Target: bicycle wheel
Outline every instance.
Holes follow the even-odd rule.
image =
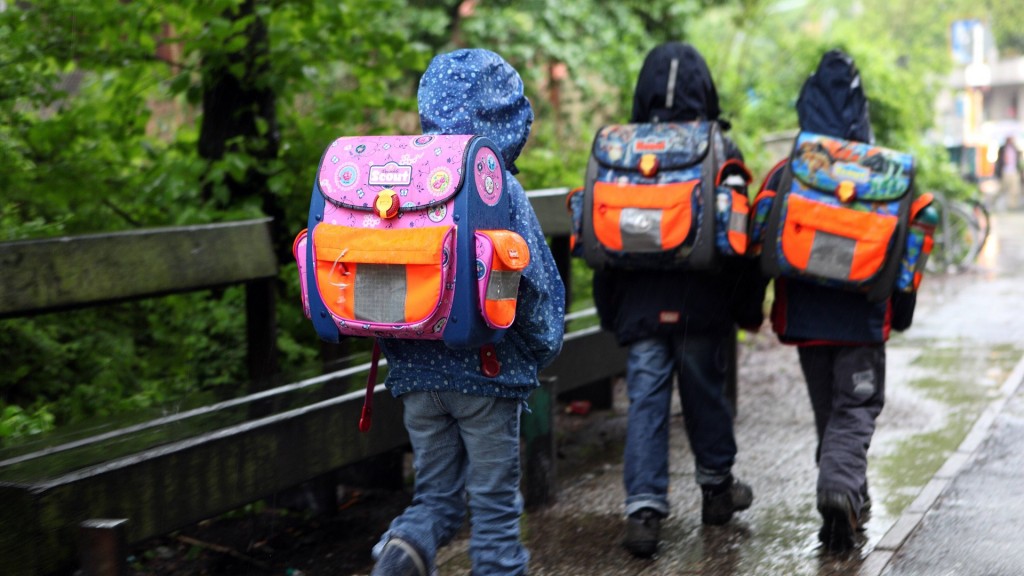
[[[970,199],[965,201],[979,226],[979,235],[977,247],[976,256],[981,252],[989,236],[991,229],[990,213],[984,202],[976,199]]]
[[[962,202],[954,202],[949,207],[945,221],[946,231],[946,239],[949,244],[945,247],[947,263],[958,268],[964,267],[974,262],[980,252],[987,237],[987,221],[984,230],[976,209],[976,206]]]

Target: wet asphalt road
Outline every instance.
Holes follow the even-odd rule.
[[[564,416],[560,426],[560,490],[556,504],[523,517],[524,538],[532,554],[531,575],[650,575],[995,574],[1024,574],[1020,537],[1024,532],[1024,501],[1017,478],[1024,470],[1024,392],[1017,391],[1024,369],[1015,370],[1024,348],[1024,214],[996,215],[995,234],[975,268],[955,275],[926,277],[912,328],[891,340],[888,349],[887,400],[870,454],[869,479],[875,508],[858,550],[840,558],[822,553],[815,536],[820,523],[815,507],[814,426],[795,351],[776,343],[767,326],[741,343],[737,439],[740,451],[734,473],[754,487],[755,504],[724,527],[703,527],[700,522],[700,496],[693,477],[693,462],[677,408],[672,422],[670,516],[663,524],[660,553],[651,560],[634,559],[619,546],[623,534],[621,464],[626,402],[620,383],[615,408],[582,416]],[[439,552],[440,576],[469,575],[465,538]]]

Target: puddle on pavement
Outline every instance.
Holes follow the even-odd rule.
[[[913,376],[899,385],[902,389],[892,391],[890,403],[898,401],[908,404],[911,410],[929,410],[927,424],[911,433],[888,434],[884,429],[886,422],[881,422],[878,438],[872,448],[870,474],[877,519],[881,512],[894,520],[915,499],[922,488],[957,449],[983,411],[999,395],[999,388],[1021,355],[1021,351],[1009,345],[985,346],[967,342],[954,346],[926,345],[911,363]],[[918,343],[911,341],[906,343],[912,346]]]

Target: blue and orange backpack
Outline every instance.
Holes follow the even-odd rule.
[[[573,253],[583,258],[593,269],[710,269],[716,265],[720,255],[743,255],[747,247],[747,220],[749,209],[746,188],[751,179],[749,172],[739,160],[725,160],[725,145],[717,122],[693,121],[689,122],[610,125],[600,129],[594,139],[584,186],[571,191],[567,202],[574,226]]]
[[[926,260],[931,251],[936,218],[930,194],[914,195],[914,158],[909,154],[865,143],[806,132],[797,136],[791,155],[772,170],[779,173],[777,190],[763,188],[753,202],[752,253],[760,252],[762,270],[770,277],[785,276],[866,294],[869,300],[877,302],[888,298],[894,289],[911,293],[918,288]],[[770,173],[765,183],[775,180]]]

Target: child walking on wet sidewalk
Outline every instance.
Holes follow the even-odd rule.
[[[529,554],[521,542],[519,524],[523,506],[520,494],[519,426],[521,410],[529,394],[539,386],[537,371],[551,362],[561,348],[564,320],[564,287],[534,211],[516,177],[514,163],[526,141],[534,117],[518,73],[498,55],[485,50],[460,50],[435,57],[421,78],[417,97],[423,134],[484,135],[498,146],[505,164],[505,191],[511,199],[511,229],[527,241],[530,259],[519,280],[515,322],[494,347],[500,366],[497,375],[482,373],[480,349],[452,350],[439,341],[379,339],[390,366],[385,386],[403,402],[405,423],[414,453],[415,483],[412,503],[391,524],[375,548],[373,576],[426,576],[435,572],[434,556],[461,528],[469,508],[471,529],[469,552],[474,574],[493,576],[521,576],[527,572]]]

